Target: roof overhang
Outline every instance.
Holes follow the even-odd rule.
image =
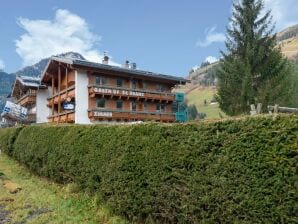
[[[11,96],[16,97],[17,89],[23,89],[25,92],[28,89],[36,89],[44,87],[40,84],[40,79],[39,77],[21,76],[19,76],[21,75],[17,76],[14,84],[13,87],[11,94]]]
[[[101,72],[104,71],[114,72],[115,74],[120,73],[127,75],[127,76],[143,78],[154,79],[175,84],[185,84],[191,80],[180,77],[156,73],[135,69],[126,68],[98,63],[96,63],[84,60],[73,59],[56,57],[52,57],[49,61],[45,69],[42,74],[41,79],[42,83],[46,83],[50,81],[51,75],[49,74],[55,74],[57,71],[57,67],[59,63],[74,69],[80,69],[88,71],[88,70]]]

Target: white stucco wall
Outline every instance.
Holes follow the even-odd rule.
[[[75,95],[76,99],[75,106],[75,123],[78,124],[91,124],[90,120],[88,117],[88,100],[89,96],[88,91],[88,77],[86,71],[75,70]]]
[[[47,116],[48,117],[49,115],[49,109],[47,106],[47,99],[49,96],[49,94],[48,89],[40,89],[37,91],[36,100],[36,123],[44,123],[48,122]]]

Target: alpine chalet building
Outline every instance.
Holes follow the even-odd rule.
[[[41,77],[41,84],[48,88],[38,90],[37,99],[37,123],[43,123],[47,122],[87,124],[99,123],[118,122],[152,121],[167,122],[172,122],[185,120],[186,116],[186,111],[177,108],[178,103],[183,101],[185,95],[172,93],[173,88],[177,85],[185,84],[188,80],[179,77],[171,76],[149,72],[136,69],[136,64],[127,62],[121,67],[109,65],[109,57],[105,56],[102,64],[83,60],[54,57],[51,58]]]
[[[36,98],[38,89],[42,89],[47,87],[40,85],[40,78],[36,77],[24,76],[19,76],[21,75],[17,76],[16,75],[16,79],[12,89],[11,96],[14,102],[19,105],[27,109],[27,114],[26,119],[24,119],[25,124],[26,123],[35,123],[36,121]]]

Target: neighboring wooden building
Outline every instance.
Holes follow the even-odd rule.
[[[27,108],[28,112],[27,118],[25,121],[29,123],[35,123],[36,121],[36,94],[38,89],[40,89],[45,88],[40,85],[40,78],[36,77],[21,76],[17,76],[13,87],[11,95],[15,102],[17,104],[23,107]]]
[[[39,90],[38,95],[42,102],[38,102],[37,113],[37,122],[54,122],[87,124],[105,122],[120,122],[149,121],[174,122],[176,118],[172,108],[175,100],[175,94],[171,92],[175,85],[180,84],[185,84],[188,80],[178,77],[159,74],[145,71],[137,70],[135,64],[130,68],[128,63],[123,67],[112,66],[108,64],[108,58],[106,55],[103,64],[74,59],[69,59],[53,57],[49,62],[42,76],[41,82],[49,88]],[[47,109],[42,105],[47,105]]]

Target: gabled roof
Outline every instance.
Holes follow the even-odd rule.
[[[126,68],[117,66],[98,63],[93,62],[85,60],[74,59],[57,57],[52,57],[45,69],[42,75],[41,81],[43,78],[46,72],[48,67],[51,63],[51,61],[55,61],[60,62],[67,64],[69,64],[76,68],[80,68],[104,70],[119,72],[124,73],[128,75],[133,75],[134,77],[138,76],[141,77],[158,78],[156,79],[167,80],[172,81],[178,84],[184,84],[190,80],[180,77],[162,74],[136,69]]]
[[[18,75],[16,78],[12,91],[10,95],[11,96],[15,96],[16,92],[16,88],[20,88],[20,85],[22,89],[28,89],[32,88],[36,89],[41,88],[45,88],[45,86],[43,85],[41,85],[41,79],[40,77],[36,77],[24,76]]]
[[[40,77],[36,77],[24,76],[17,76],[16,78],[16,82],[18,80],[23,86],[30,87],[34,87],[38,88],[40,85],[40,81],[41,81]]]

